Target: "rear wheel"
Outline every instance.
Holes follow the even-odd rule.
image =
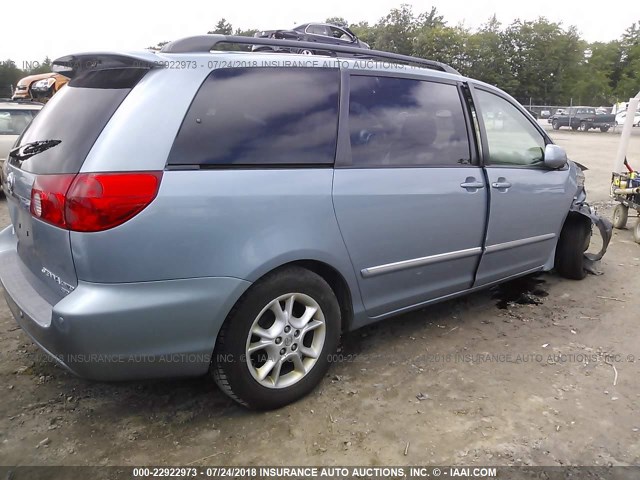
[[[559,124],[558,120],[554,119],[552,122],[552,128],[555,130],[559,130],[560,127]]]
[[[602,126],[601,128],[600,126],[600,131],[604,133],[605,133],[609,130],[609,126]]]
[[[587,132],[589,129],[586,123],[587,122],[580,122],[579,126],[579,130],[585,132]]]
[[[619,229],[624,229],[626,226],[628,218],[628,207],[619,203],[615,208],[613,214],[613,227]]]
[[[211,371],[212,376],[222,391],[238,402],[250,408],[262,410],[278,408],[295,401],[307,394],[321,381],[329,366],[329,357],[337,349],[341,322],[339,305],[332,289],[322,277],[308,270],[298,267],[286,267],[268,275],[254,284],[238,302],[228,317],[218,336]]]
[[[633,237],[635,242],[640,244],[640,221],[639,219],[634,228],[633,233]]]
[[[557,272],[563,277],[576,280],[584,279],[587,273],[584,267],[584,252],[588,248],[591,231],[591,222],[587,219],[581,216],[570,215],[566,220],[560,235],[556,249],[555,260],[555,267]]]

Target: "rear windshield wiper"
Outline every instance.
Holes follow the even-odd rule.
[[[36,141],[25,144],[20,146],[13,149],[9,152],[9,156],[19,161],[23,161],[33,156],[43,152],[61,143],[61,140],[43,140],[41,141]]]

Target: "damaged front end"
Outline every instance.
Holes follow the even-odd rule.
[[[593,273],[599,273],[596,267],[596,263],[604,256],[612,236],[613,225],[610,221],[602,217],[597,214],[595,208],[589,205],[586,200],[586,193],[584,185],[585,181],[585,176],[583,172],[588,168],[577,162],[573,162],[576,168],[577,190],[576,194],[571,205],[570,212],[574,212],[588,218],[592,225],[597,227],[602,239],[602,244],[600,250],[595,253],[585,251],[584,255],[585,259],[585,268]]]

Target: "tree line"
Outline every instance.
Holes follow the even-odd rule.
[[[528,21],[516,20],[504,26],[494,14],[477,29],[473,30],[463,25],[450,26],[436,8],[416,14],[410,5],[403,4],[372,24],[366,22],[350,23],[342,17],[327,18],[325,22],[348,27],[362,40],[375,49],[431,59],[449,64],[464,75],[498,86],[524,104],[552,105],[586,104],[591,105],[611,105],[620,101],[626,101],[640,91],[640,22],[633,23],[618,39],[607,42],[588,42],[581,37],[576,27],[550,21],[543,17]],[[235,29],[223,17],[209,33],[244,35],[252,36],[258,29]],[[275,25],[263,27],[269,29],[283,27]]]
[[[4,60],[0,60],[0,98],[10,97],[18,81],[22,78],[28,75],[32,75],[51,72],[52,60],[47,57],[41,61],[36,61],[19,65],[11,59]]]
[[[621,34],[620,38],[606,42],[588,42],[581,37],[576,27],[550,21],[543,17],[532,20],[516,20],[504,26],[494,14],[476,30],[460,25],[450,25],[435,7],[421,13],[415,13],[410,5],[403,4],[372,24],[366,22],[350,23],[342,17],[327,18],[326,22],[349,27],[360,39],[368,43],[372,48],[436,60],[449,64],[463,74],[499,86],[524,104],[551,105],[586,104],[591,105],[610,105],[618,101],[625,101],[640,91],[640,22],[635,22]],[[22,70],[10,60],[0,63],[0,88],[15,83],[21,77],[34,72]],[[209,33],[252,36],[259,30],[235,28],[222,17]],[[267,29],[292,27],[279,25],[263,25]],[[158,48],[168,42],[159,42],[154,48]],[[39,70],[48,68],[44,61]]]

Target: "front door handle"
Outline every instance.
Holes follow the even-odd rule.
[[[460,186],[470,192],[474,192],[478,190],[476,189],[484,188],[484,182],[477,181],[475,177],[467,177],[465,181],[466,182],[461,183]]]
[[[513,185],[505,179],[507,178],[501,177],[499,177],[496,182],[491,183],[492,188],[498,189],[500,191],[505,191],[510,188]]]

